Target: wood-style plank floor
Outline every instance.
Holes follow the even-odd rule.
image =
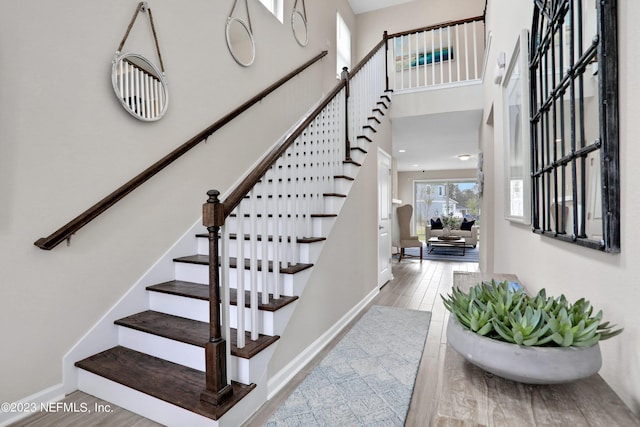
[[[384,286],[371,305],[382,305],[428,311],[432,313],[431,321],[426,343],[416,380],[414,391],[405,426],[410,427],[420,427],[429,425],[430,407],[435,393],[436,377],[440,373],[439,365],[444,357],[445,327],[447,314],[439,295],[450,291],[453,278],[453,271],[478,271],[478,263],[470,263],[424,261],[408,258],[399,263],[394,259],[393,266],[394,279]],[[76,412],[38,413],[11,424],[11,427],[22,427],[81,426],[156,427],[161,425],[82,392],[73,392],[62,401],[77,405],[86,404],[90,409],[98,405],[109,405],[110,412],[96,412],[86,413]],[[282,390],[269,401],[249,420],[245,423],[244,427],[262,426],[271,415],[306,376],[347,332],[364,313],[364,311],[355,319]]]

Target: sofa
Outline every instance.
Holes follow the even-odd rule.
[[[477,245],[478,241],[478,234],[479,228],[477,225],[473,225],[470,230],[451,229],[451,235],[459,235],[465,239],[465,246],[472,246],[474,249]],[[431,225],[427,223],[426,228],[426,241],[428,242],[429,238],[434,237],[438,237],[443,235],[443,229],[438,229],[432,230]]]

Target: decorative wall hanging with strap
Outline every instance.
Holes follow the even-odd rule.
[[[298,43],[302,46],[307,46],[308,42],[308,37],[307,16],[306,9],[305,0],[301,0],[301,9],[298,9],[298,0],[296,0],[293,7],[291,18],[291,24],[294,37]]]
[[[163,117],[168,107],[168,91],[163,62],[151,11],[146,2],[139,2],[121,42],[116,51],[112,64],[112,84],[117,97],[127,112],[138,119],[145,121],[156,121]],[[146,13],[148,17],[152,31],[153,38],[160,66],[159,68],[144,56],[134,53],[121,53],[125,43],[137,18],[140,13]]]
[[[247,0],[244,0],[247,19],[246,21],[240,18],[232,16],[237,6],[238,0],[234,0],[232,8],[227,18],[226,29],[226,39],[228,48],[233,58],[238,64],[246,67],[251,65],[254,61],[255,57],[255,46]]]

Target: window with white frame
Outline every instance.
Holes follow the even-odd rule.
[[[282,23],[283,23],[283,0],[258,0]]]
[[[337,77],[340,78],[343,67],[351,68],[351,35],[350,30],[346,23],[340,14],[337,13],[336,47],[337,55],[336,61],[337,65]]]

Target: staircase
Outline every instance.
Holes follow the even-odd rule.
[[[79,389],[166,425],[188,426],[238,426],[267,400],[267,367],[276,345],[295,309],[320,253],[371,145],[375,141],[376,130],[390,105],[390,98],[384,94],[384,49],[379,49],[351,79],[351,94],[346,96],[347,87],[337,91],[331,100],[318,108],[312,119],[302,123],[304,127],[238,204],[230,209],[220,233],[222,336],[227,342],[227,373],[233,392],[229,399],[218,405],[203,403],[200,397],[206,386],[205,346],[210,340],[210,248],[211,230],[204,229],[185,237],[179,248],[194,247],[194,252],[172,258],[174,279],[146,286],[142,302],[136,305],[146,308],[115,320],[118,344],[76,362]],[[345,145],[345,139],[354,141]]]

